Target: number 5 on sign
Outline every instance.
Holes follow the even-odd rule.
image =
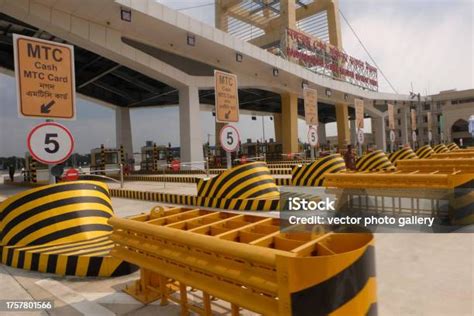
[[[32,157],[39,162],[46,164],[60,164],[69,158],[74,148],[74,138],[67,128],[60,124],[51,122],[40,124],[33,128],[28,135],[27,140],[27,145]]]
[[[239,146],[240,140],[240,136],[237,129],[233,126],[229,125],[226,125],[221,129],[220,134],[220,139],[221,145],[224,150],[228,152],[233,152],[237,150]]]

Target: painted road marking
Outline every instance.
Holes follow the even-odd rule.
[[[116,315],[108,309],[94,302],[89,301],[84,296],[59,282],[51,279],[43,279],[36,282],[36,284],[52,294],[59,299],[70,305],[72,307],[82,313],[86,315],[101,315],[109,316]]]

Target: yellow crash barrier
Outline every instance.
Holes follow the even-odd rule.
[[[418,171],[424,173],[438,172],[443,173],[449,173],[457,171],[461,171],[464,173],[474,173],[474,158],[442,159],[437,159],[434,158],[430,159],[425,159],[407,160],[399,161],[397,164],[397,170],[404,172],[409,172]]]
[[[440,200],[448,200],[448,211],[451,224],[456,225],[468,225],[474,223],[474,174],[457,171],[449,173],[441,173],[437,171],[429,173],[422,173],[418,171],[408,172],[395,172],[357,173],[348,172],[328,175],[324,183],[325,187],[341,189],[339,193],[338,203],[343,203],[347,202],[352,203],[353,195],[395,196],[425,199],[429,199],[438,204]],[[432,215],[435,209],[431,209]]]
[[[458,145],[457,144],[453,142],[454,143],[451,143],[445,146],[451,151],[460,149]]]
[[[454,150],[456,151],[437,153],[438,154],[434,154],[429,158],[439,159],[454,158],[452,159],[463,158],[474,158],[474,151],[466,150]]]
[[[212,298],[228,302],[232,315],[239,315],[242,309],[265,315],[364,315],[376,313],[376,288],[373,235],[369,233],[352,234],[340,233],[280,232],[279,219],[195,209],[171,208],[154,211],[127,219],[112,217],[108,222],[115,228],[111,238],[116,244],[111,254],[120,259],[126,259],[140,267],[140,278],[124,291],[146,304],[161,298],[162,306],[173,300],[180,305],[182,316],[192,312],[202,315],[213,315]],[[202,307],[191,303],[188,299],[187,292],[190,288],[202,291]]]
[[[79,181],[45,186],[29,190],[13,196],[0,203],[0,259],[3,264],[17,268],[63,275],[86,276],[116,276],[130,273],[138,269],[126,262],[110,256],[109,252],[113,245],[109,237],[113,228],[106,222],[113,214],[107,186],[103,183],[91,181]]]

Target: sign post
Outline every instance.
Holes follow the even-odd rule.
[[[416,132],[417,128],[417,122],[416,111],[415,109],[411,109],[411,125],[412,133],[413,149],[416,149],[417,136]]]
[[[430,111],[427,112],[427,116],[428,134],[428,144],[431,145],[432,141],[432,115]]]
[[[76,115],[75,103],[74,51],[73,46],[55,42],[42,40],[35,38],[13,34],[15,70],[17,85],[17,94],[18,112],[20,117],[29,118],[40,118],[55,119],[74,120]]]
[[[359,156],[362,155],[362,145],[364,141],[364,134],[363,130],[364,126],[364,101],[361,99],[357,99],[357,97],[354,101],[355,107],[356,127],[358,139],[358,152]]]
[[[311,126],[310,125],[308,132],[308,142],[310,146],[311,150],[310,149],[311,155],[311,159],[314,159],[314,148],[317,146],[318,142],[319,142],[317,129]]]
[[[231,153],[238,150],[240,142],[240,136],[238,131],[234,126],[230,125],[226,125],[221,129],[220,134],[220,141],[222,148],[226,151],[227,155],[227,167],[229,170],[232,166],[231,155]]]
[[[391,150],[389,151],[393,152],[394,150],[395,134],[394,129],[395,129],[394,110],[394,105],[392,104],[387,104],[388,108],[387,107],[388,113],[388,120],[389,124],[390,136],[391,146],[390,144]]]
[[[318,101],[317,90],[305,87],[303,89],[304,102],[305,118],[306,123],[309,127],[308,136],[308,141],[310,145],[310,156],[313,161],[315,155],[314,151],[318,143],[318,133],[317,128],[319,124],[318,111]],[[312,127],[316,125],[316,128]]]
[[[225,123],[235,123],[239,121],[239,109],[238,88],[237,75],[232,74],[217,70],[215,70],[214,73],[215,95],[215,100],[216,122]],[[221,135],[220,139],[222,148],[226,151],[227,164],[227,168],[232,168],[231,152],[236,150],[240,141],[239,138],[236,144],[236,149],[231,150],[227,150],[222,139],[222,132],[227,126],[226,124],[221,130]],[[236,131],[238,137],[238,132],[236,128],[232,126],[231,128]]]
[[[50,183],[55,183],[55,178],[52,174],[52,170],[53,166],[62,163],[70,157],[74,148],[74,138],[68,129],[62,125],[54,122],[47,122],[35,126],[29,133],[27,137],[27,146],[32,157],[36,160],[47,165],[50,173]]]

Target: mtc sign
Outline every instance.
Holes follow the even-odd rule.
[[[13,34],[14,48],[15,71],[17,83],[17,91],[18,111],[20,117],[64,119],[70,120],[75,119],[75,93],[74,70],[74,51],[72,46],[64,44]]]

